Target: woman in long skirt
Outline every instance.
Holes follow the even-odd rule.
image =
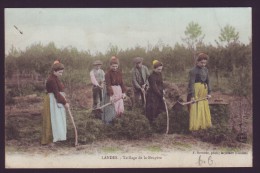
[[[163,64],[160,62],[156,60],[154,60],[153,63],[153,71],[149,77],[148,76],[149,85],[149,89],[147,90],[146,101],[146,116],[150,122],[150,124],[153,124],[154,121],[158,116],[161,112],[165,111],[164,100],[164,92],[162,75],[161,73],[163,68]]]
[[[105,79],[104,98],[105,103],[104,104],[109,102],[113,102],[113,104],[104,108],[102,118],[105,123],[109,123],[116,117],[121,117],[124,111],[124,105],[123,100],[126,96],[125,91],[126,93],[126,88],[123,81],[123,78],[121,70],[119,70],[119,61],[117,57],[113,56],[110,60],[110,68],[105,75]]]
[[[69,109],[69,103],[65,100],[64,86],[60,80],[59,77],[61,77],[63,73],[64,67],[64,65],[58,61],[55,61],[52,67],[51,73],[48,78],[46,84],[46,88],[47,92],[44,98],[44,102],[42,116],[43,119],[42,124],[42,133],[41,144],[45,145],[46,144],[54,145],[54,142],[67,140],[66,139],[66,135],[67,131],[66,126],[66,112],[65,108]]]
[[[188,96],[188,101],[190,100],[194,101],[194,103],[190,105],[189,109],[190,113],[190,123],[189,128],[191,131],[195,131],[201,129],[206,129],[212,126],[211,121],[211,116],[208,101],[207,99],[196,102],[196,100],[199,100],[205,98],[209,98],[211,97],[210,92],[211,92],[211,88],[209,84],[209,79],[208,70],[206,66],[208,60],[208,56],[204,53],[200,53],[197,58],[196,62],[196,66],[194,68],[190,70],[189,75]]]

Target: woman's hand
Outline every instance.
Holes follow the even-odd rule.
[[[110,96],[110,102],[113,102],[114,100],[113,96]]]
[[[191,98],[192,104],[195,103],[195,98],[193,97]]]
[[[102,90],[104,88],[104,84],[102,82],[101,85],[99,86]]]
[[[123,100],[124,99],[126,98],[126,94],[124,92],[122,95]]]
[[[211,95],[207,95],[207,97],[208,99],[212,97]]]
[[[69,103],[67,103],[63,106],[65,106],[65,108],[69,109],[70,107]]]

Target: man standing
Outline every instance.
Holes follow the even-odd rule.
[[[136,57],[134,60],[134,66],[132,70],[132,82],[134,90],[135,99],[135,103],[134,103],[136,107],[146,106],[145,105],[145,90],[148,86],[149,84],[148,80],[149,72],[147,67],[142,64],[143,60],[144,59],[140,57]],[[140,98],[141,96],[142,103],[140,103]]]
[[[102,92],[104,85],[105,77],[104,77],[105,75],[104,71],[101,69],[102,63],[100,60],[96,60],[93,64],[93,68],[90,72],[90,75],[91,81],[93,85],[92,92],[93,90],[93,109],[100,107],[100,104],[102,100]]]

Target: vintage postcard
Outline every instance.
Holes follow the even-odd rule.
[[[4,8],[5,32],[5,168],[12,168],[174,168],[229,167],[253,167],[253,138],[252,69],[252,8],[247,7],[233,8],[224,8]]]

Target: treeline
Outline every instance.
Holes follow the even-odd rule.
[[[56,47],[54,43],[50,43],[45,46],[39,43],[30,46],[24,51],[18,51],[13,47],[5,59],[5,78],[12,78],[13,74],[39,74],[45,79],[48,75],[52,64],[56,59],[60,59],[65,66],[66,70],[63,77],[63,81],[72,89],[75,84],[84,84],[89,83],[89,71],[91,70],[93,61],[97,59],[103,61],[103,69],[106,70],[109,68],[109,60],[112,55],[116,55],[120,61],[120,66],[124,74],[125,79],[127,85],[131,85],[131,70],[133,66],[133,58],[139,56],[144,58],[144,64],[152,71],[152,61],[156,59],[163,62],[164,66],[163,75],[165,79],[174,82],[183,82],[187,80],[188,70],[194,66],[194,53],[188,48],[178,43],[173,47],[167,45],[144,47],[138,46],[134,48],[123,50],[120,49],[116,46],[111,46],[106,53],[97,53],[93,56],[90,52],[84,51],[79,51],[73,47],[69,47],[61,49]],[[235,42],[224,46],[214,46],[201,44],[197,46],[197,52],[204,52],[208,54],[210,58],[208,64],[211,78],[214,79],[214,89],[221,89],[223,79],[228,80],[234,94],[247,95],[251,91],[252,65],[252,47],[251,43],[247,45]]]

